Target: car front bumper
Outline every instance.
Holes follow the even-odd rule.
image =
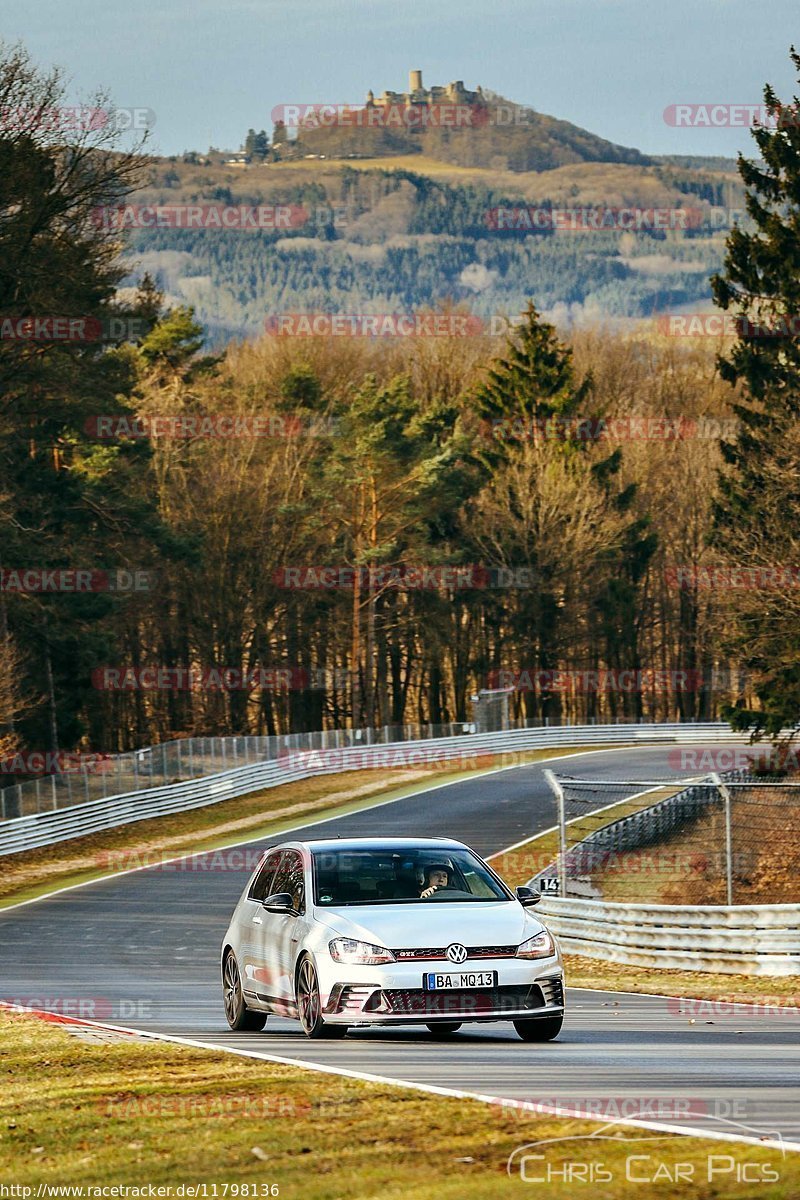
[[[333,1024],[393,1024],[503,1021],[557,1016],[564,1012],[563,968],[558,955],[540,960],[508,959],[486,959],[457,968],[449,963],[422,960],[369,967],[348,966],[331,962],[320,981],[325,1022]],[[433,971],[459,973],[463,971],[496,971],[496,986],[429,990],[424,987],[424,976]]]

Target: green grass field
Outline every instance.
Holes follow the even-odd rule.
[[[172,1044],[124,1039],[109,1044],[79,1039],[60,1026],[0,1012],[5,1087],[0,1097],[0,1183],[32,1191],[19,1197],[48,1197],[47,1187],[169,1186],[176,1197],[180,1186],[206,1185],[206,1197],[279,1196],[287,1200],[390,1200],[412,1196],[417,1200],[493,1200],[520,1197],[622,1200],[635,1194],[650,1197],[699,1196],[725,1200],[790,1200],[800,1194],[800,1156],[767,1147],[739,1145],[621,1127],[605,1131],[613,1140],[596,1141],[598,1126],[587,1121],[510,1110],[476,1101],[449,1098]],[[526,1172],[554,1178],[531,1189],[506,1168],[510,1155],[524,1147],[544,1158],[526,1161]],[[578,1168],[604,1173],[601,1187],[562,1178]],[[632,1171],[657,1181],[643,1189],[629,1180]],[[746,1166],[748,1178],[776,1178],[773,1183],[736,1182]],[[540,1055],[545,1048],[520,1046],[520,1055]],[[567,1138],[555,1145],[530,1147],[530,1143]],[[423,1051],[436,1056],[436,1046],[428,1040]]]

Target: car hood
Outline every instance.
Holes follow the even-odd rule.
[[[541,931],[544,926],[517,903],[510,901],[478,904],[437,902],[429,905],[380,904],[315,910],[317,920],[340,935],[378,944],[391,949],[445,947],[454,941],[469,946],[496,945],[517,945]]]

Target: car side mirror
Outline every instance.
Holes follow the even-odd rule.
[[[294,907],[293,898],[290,893],[276,893],[265,898],[262,903],[264,908],[270,913],[281,914],[295,914],[296,911]]]
[[[537,905],[542,899],[541,893],[526,886],[516,886],[515,893],[518,900],[524,907]]]

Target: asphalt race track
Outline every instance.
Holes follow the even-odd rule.
[[[598,1101],[601,1114],[660,1119],[655,1104],[661,1101],[664,1122],[800,1141],[800,1015],[771,1016],[741,1006],[735,1013],[680,1013],[674,999],[569,989],[567,1018],[559,1040],[543,1045],[521,1043],[510,1024],[466,1026],[447,1043],[434,1041],[424,1027],[401,1030],[353,1030],[342,1042],[308,1042],[295,1022],[270,1017],[264,1033],[234,1034],[225,1025],[219,980],[219,949],[232,909],[252,869],[252,853],[240,869],[211,869],[213,855],[116,876],[0,914],[0,999],[58,1011],[67,997],[92,999],[96,1018],[116,1025],[186,1037],[224,1048],[235,1048],[390,1078],[528,1101],[577,1106],[582,1112]],[[373,835],[445,835],[464,840],[485,856],[555,824],[554,802],[538,765],[531,764],[445,786],[336,819],[295,827],[298,836]],[[555,767],[579,776],[649,780],[676,776],[668,766],[669,746],[570,755]],[[249,852],[286,840],[286,834],[240,848]]]

